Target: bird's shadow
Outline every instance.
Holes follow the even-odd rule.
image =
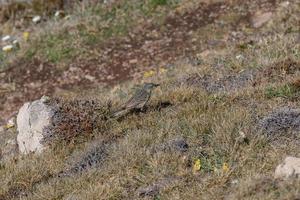
[[[137,109],[132,111],[136,114],[141,113],[146,113],[150,111],[160,111],[165,108],[169,107],[173,105],[170,101],[161,101],[154,105],[149,105],[147,106],[143,109]]]
[[[169,101],[161,101],[154,105],[145,106],[144,109],[134,109],[130,111],[130,112],[125,115],[118,118],[118,120],[122,120],[125,117],[129,115],[135,114],[138,115],[142,113],[147,113],[151,111],[161,111],[161,110],[171,106],[174,105]]]
[[[163,109],[167,108],[171,106],[173,106],[173,104],[169,101],[160,101],[162,102],[158,102],[156,105],[152,105],[147,108],[150,110],[161,111]]]

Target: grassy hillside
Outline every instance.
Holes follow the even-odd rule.
[[[0,199],[288,199],[298,199],[299,194],[300,179],[278,180],[273,178],[275,168],[287,156],[300,156],[299,145],[299,129],[281,123],[279,112],[289,113],[291,109],[297,109],[300,105],[300,38],[299,34],[300,4],[296,1],[213,1],[126,0],[107,3],[76,4],[69,12],[70,18],[57,20],[50,17],[38,25],[29,24],[31,38],[29,42],[22,41],[20,49],[2,56],[4,64],[0,82],[0,113],[4,119],[25,102],[47,94],[68,111],[64,122],[69,126],[55,128],[58,137],[43,155],[16,156],[10,160],[0,164]],[[109,113],[128,99],[136,86],[144,82],[153,82],[162,84],[154,92],[145,112],[131,113],[120,119],[108,119]],[[265,13],[272,13],[271,17],[258,27],[254,24]],[[293,115],[286,114],[288,122],[295,122]],[[16,134],[14,129],[4,130],[4,134]],[[22,34],[22,30],[14,30],[16,34]]]

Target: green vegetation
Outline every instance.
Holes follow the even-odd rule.
[[[42,57],[53,63],[65,62],[68,63],[76,57],[80,53],[93,51],[91,48],[95,48],[111,38],[119,38],[128,35],[129,31],[130,30],[139,23],[136,19],[161,19],[153,21],[161,21],[167,13],[166,14],[166,9],[173,7],[178,3],[171,1],[150,1],[132,1],[122,1],[118,4],[108,7],[103,4],[97,4],[91,7],[87,7],[83,12],[78,13],[72,13],[70,22],[61,26],[64,20],[55,25],[59,28],[54,29],[49,27],[36,38],[32,38],[29,46],[25,49],[20,54],[24,51],[25,58]],[[51,8],[40,6],[44,4],[33,4],[37,14],[43,10],[47,11]],[[165,5],[168,4],[168,8],[156,11],[155,7],[159,5]],[[56,5],[60,5],[53,2],[53,9]],[[51,7],[52,4],[48,6]]]
[[[167,5],[168,1],[169,0],[152,0],[150,1],[153,6],[166,5]]]
[[[297,97],[297,93],[298,94],[298,96],[300,91],[298,87],[288,84],[285,85],[277,87],[267,87],[265,93],[266,97],[269,98],[279,97],[288,98]]]

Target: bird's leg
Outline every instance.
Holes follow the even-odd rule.
[[[144,113],[147,109],[146,102],[140,109],[140,111]]]

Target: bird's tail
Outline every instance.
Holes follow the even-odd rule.
[[[119,110],[112,112],[110,116],[112,118],[118,118],[123,116],[127,114],[128,112],[129,114],[129,110],[127,109],[119,109]]]

